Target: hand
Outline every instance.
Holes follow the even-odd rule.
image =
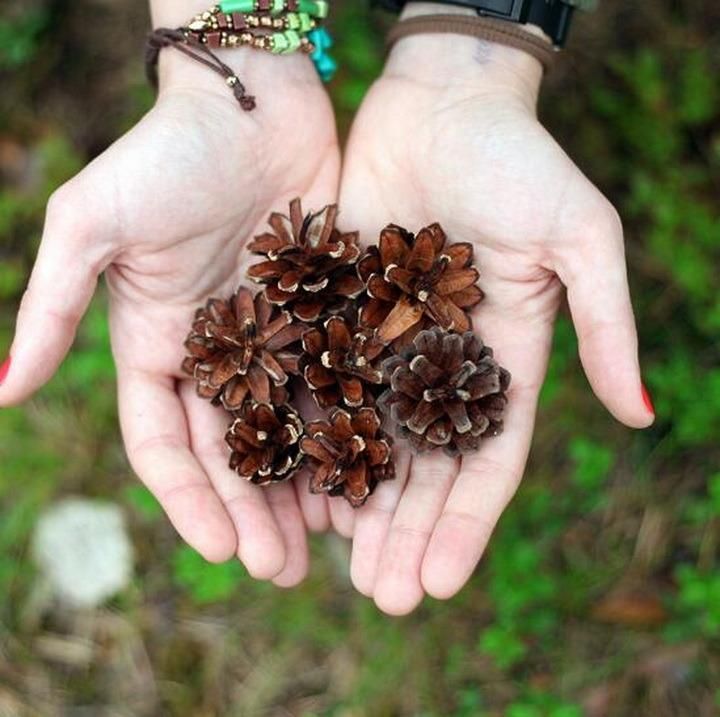
[[[121,425],[128,455],[136,472],[159,499],[181,536],[210,561],[223,561],[237,554],[252,575],[287,587],[301,580],[307,569],[306,527],[292,483],[264,491],[245,483],[227,468],[228,452],[223,443],[228,418],[195,395],[192,383],[180,371],[184,341],[195,309],[211,295],[228,296],[244,278],[244,243],[260,229],[270,212],[301,195],[308,209],[336,200],[340,158],[331,106],[307,56],[278,58],[242,49],[231,58],[259,106],[252,114],[243,112],[221,79],[170,48],[161,54],[161,93],[154,109],[132,130],[51,197],[38,259],[19,312],[9,373],[0,388],[0,406],[23,402],[52,376],[71,345],[78,324],[94,292],[98,275],[105,270],[110,293],[112,346],[117,367]],[[310,526],[326,521],[324,499],[302,495]]]
[[[478,454],[456,461],[439,454],[410,458],[401,453],[396,482],[383,484],[365,507],[354,515],[332,506],[333,520],[344,534],[354,533],[351,572],[354,585],[389,614],[405,614],[417,606],[425,594],[448,599],[466,583],[481,556],[496,522],[521,481],[531,440],[538,395],[546,370],[555,315],[565,286],[579,340],[581,361],[595,393],[617,419],[633,427],[649,426],[654,415],[643,399],[636,333],[626,277],[621,223],[612,206],[577,168],[536,119],[535,108],[541,73],[540,63],[520,51],[466,38],[435,35],[409,38],[396,45],[384,73],[366,99],[352,131],[341,189],[346,225],[359,226],[364,237],[375,237],[390,220],[413,230],[438,220],[452,241],[472,241],[481,274],[480,284],[487,295],[474,316],[475,328],[513,375],[504,435],[488,440]]]

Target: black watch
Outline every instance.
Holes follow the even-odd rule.
[[[555,46],[562,47],[565,43],[574,9],[573,5],[562,0],[431,0],[438,3],[466,7],[475,9],[480,16],[490,17],[516,23],[537,25],[550,37]],[[408,0],[374,0],[374,4],[395,12],[402,11]]]

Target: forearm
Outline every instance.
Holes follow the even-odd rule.
[[[508,90],[535,106],[543,72],[540,62],[534,57],[524,51],[496,43],[456,34],[424,34],[405,38],[395,45],[386,65],[386,72],[412,77],[443,86],[456,85],[476,85],[487,90]],[[472,9],[429,2],[409,2],[400,19],[423,15],[444,14],[477,15]],[[533,26],[525,26],[527,30],[543,37],[542,30]]]

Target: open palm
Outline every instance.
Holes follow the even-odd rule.
[[[535,118],[535,94],[510,85],[485,87],[482,81],[450,81],[446,74],[434,83],[431,74],[413,70],[421,61],[401,61],[394,55],[385,73],[368,95],[353,129],[340,193],[349,223],[360,228],[362,236],[375,237],[390,220],[414,230],[434,221],[441,222],[451,241],[473,242],[481,285],[487,296],[474,313],[474,327],[513,376],[504,435],[488,440],[478,454],[455,461],[443,455],[400,457],[397,482],[383,484],[364,509],[353,515],[342,506],[332,507],[334,523],[342,533],[353,536],[352,575],[355,586],[389,613],[401,614],[412,610],[426,593],[445,599],[460,589],[475,568],[498,518],[513,495],[522,476],[532,436],[536,406],[549,355],[553,323],[565,284],[580,342],[581,358],[594,391],[616,417],[633,427],[647,426],[653,415],[644,404],[637,355],[637,341],[626,278],[621,225],[612,207],[581,173]]]
[[[228,296],[243,278],[244,244],[261,226],[270,212],[301,195],[313,207],[336,200],[339,157],[332,112],[327,98],[306,57],[284,58],[284,81],[275,73],[273,95],[259,96],[256,112],[242,113],[225,86],[210,75],[203,78],[202,91],[184,83],[163,90],[155,107],[137,126],[56,193],[49,204],[40,254],[19,313],[9,375],[0,389],[0,405],[22,401],[52,376],[73,341],[75,330],[94,291],[98,275],[105,270],[111,298],[111,334],[118,375],[120,418],[128,455],[135,470],[161,502],[179,533],[209,560],[221,561],[236,553],[254,576],[290,586],[302,579],[308,566],[305,527],[294,485],[288,483],[265,492],[243,482],[229,470],[223,438],[228,422],[222,411],[195,397],[192,384],[180,374],[184,340],[194,309],[211,295]]]

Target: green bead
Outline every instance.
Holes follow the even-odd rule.
[[[284,33],[274,33],[272,36],[272,54],[281,54],[285,52],[288,46],[288,40]]]
[[[270,11],[272,15],[279,15],[284,11],[285,7],[285,0],[272,0],[271,10]]]
[[[299,17],[299,28],[300,32],[305,33],[309,31],[313,28],[314,24],[313,19],[309,15],[305,13],[301,13]],[[292,29],[297,29],[296,27]]]
[[[286,16],[287,27],[292,30],[297,30],[301,28],[301,17],[294,13],[288,13]]]
[[[329,6],[326,0],[299,0],[299,8],[300,12],[309,14],[309,15],[323,19],[326,18],[329,12]]]
[[[255,0],[222,0],[220,7],[222,12],[228,14],[235,12],[248,13],[254,12],[255,8]]]
[[[300,35],[296,32],[292,30],[287,30],[284,34],[287,41],[287,48],[283,52],[287,54],[294,52],[300,48],[301,44],[301,39]]]

